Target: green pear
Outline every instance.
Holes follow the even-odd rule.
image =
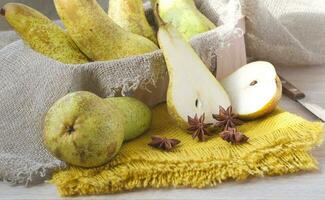
[[[7,21],[27,44],[33,49],[38,52],[53,59],[66,63],[73,64],[84,63],[88,62],[88,58],[81,52],[73,41],[66,32],[53,22],[41,13],[34,9],[22,4],[16,3],[7,3],[1,10],[1,14],[4,15]]]
[[[80,92],[70,93],[57,101],[49,110],[45,118],[44,131],[44,141],[45,145],[50,152],[59,159],[73,165],[84,167],[94,167],[102,165],[106,163],[114,157],[118,152],[122,144],[124,137],[124,129],[122,116],[119,111],[115,107],[108,103],[103,99],[89,92],[80,91]]]
[[[135,138],[142,134],[149,129],[151,122],[151,111],[147,105],[136,99],[131,97],[111,97],[113,98],[108,98],[104,101],[108,102],[118,109],[123,116],[124,121],[123,123],[125,131],[124,134],[124,141],[127,141]]]
[[[95,167],[104,164],[113,158],[119,150],[123,141],[127,141],[135,138],[147,131],[151,123],[151,111],[143,102],[131,97],[112,97],[103,99],[90,92],[80,91],[71,93],[60,99],[50,108],[45,118],[44,133],[44,141],[45,145],[50,152],[59,159],[76,166],[89,167]]]
[[[73,40],[81,50],[84,53],[93,60],[110,60],[123,58],[125,57],[143,54],[157,50],[158,48],[153,42],[146,38],[136,34],[129,32],[125,30],[115,23],[112,20],[105,12],[95,0],[54,0],[57,11],[69,34]]]
[[[187,128],[188,126],[187,122],[188,116],[193,117],[197,114],[198,116],[205,114],[207,124],[215,122],[211,115],[221,106],[226,107],[230,106],[230,101],[227,93],[218,81],[209,70],[187,41],[182,36],[172,24],[165,23],[160,17],[158,11],[156,10],[156,15],[160,25],[157,36],[159,44],[162,50],[167,66],[169,77],[169,83],[167,93],[167,106],[169,114],[181,128]]]
[[[156,34],[155,32],[148,22],[146,18],[142,0],[110,0],[109,3],[109,7],[108,14],[114,22],[126,30],[136,34],[141,35],[149,39],[155,43],[157,43]]]
[[[207,31],[214,29],[216,26],[197,9],[194,0],[151,0],[153,5],[158,4],[159,6],[159,14],[162,19],[167,23],[171,23],[183,36],[187,41],[191,39],[194,36]]]

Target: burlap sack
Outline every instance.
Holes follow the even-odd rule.
[[[65,166],[65,164],[51,156],[45,149],[42,142],[43,119],[47,111],[54,102],[71,91],[84,90],[91,91],[102,97],[117,95],[133,95],[152,106],[164,100],[166,92],[167,74],[163,56],[160,50],[144,55],[126,58],[119,60],[103,62],[96,62],[80,65],[67,65],[50,59],[33,51],[20,40],[16,41],[17,37],[13,32],[3,32],[0,36],[0,163],[0,179],[14,184],[35,184],[48,178],[53,170]],[[241,35],[239,30],[234,26],[241,15],[239,2],[235,0],[224,1],[216,0],[196,0],[199,9],[212,21],[220,26],[212,31],[199,35],[192,39],[191,43],[208,67],[214,70],[218,50],[228,44],[230,39]],[[148,17],[152,19],[152,11],[147,8]]]
[[[296,66],[325,65],[325,1],[323,0],[241,0],[244,15],[246,16],[246,33],[245,37],[248,57],[249,56],[259,60],[267,60],[273,63],[281,64],[285,66]]]

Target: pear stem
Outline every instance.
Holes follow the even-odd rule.
[[[154,5],[153,11],[154,13],[155,18],[157,21],[158,26],[163,26],[167,24],[161,17],[159,13],[159,4],[157,1]]]
[[[5,9],[3,8],[0,9],[0,14],[3,16],[5,16]]]
[[[73,126],[68,126],[67,129],[67,133],[68,131],[69,135],[73,133],[75,130]]]

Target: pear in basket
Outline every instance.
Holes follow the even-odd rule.
[[[61,19],[67,29],[68,33],[80,49],[84,53],[90,58],[95,61],[102,60],[110,60],[124,58],[129,56],[140,55],[157,50],[158,48],[153,42],[146,38],[136,34],[129,32],[125,30],[115,23],[113,21],[95,0],[54,0],[57,12]]]
[[[27,6],[23,4],[15,3],[7,3],[1,10],[1,14],[4,15],[7,21],[20,36],[26,44],[28,44],[31,48],[40,53],[53,59],[60,61],[64,63],[73,64],[84,63],[88,62],[88,58],[82,53],[73,41],[66,32],[53,22],[41,13],[34,9]]]
[[[151,0],[153,8],[155,4],[159,4],[158,12],[160,16],[165,22],[173,25],[183,36],[186,40],[190,40],[193,36],[213,29],[217,26],[214,24],[197,9],[194,0]]]
[[[124,29],[128,31],[145,37],[156,43],[157,43],[156,34],[152,27],[149,24],[147,19],[146,18],[142,0],[110,0],[109,3],[109,7],[108,14],[115,23],[119,25]]]

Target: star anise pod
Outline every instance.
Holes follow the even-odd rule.
[[[232,106],[230,106],[226,109],[225,109],[221,106],[219,106],[219,114],[214,114],[212,115],[214,119],[216,119],[218,122],[214,125],[217,127],[219,127],[223,129],[223,130],[227,130],[229,128],[234,128],[237,126],[235,125],[240,125],[243,123],[242,121],[238,119],[238,115],[232,112]]]
[[[240,132],[235,128],[228,128],[228,129],[223,131],[220,133],[220,137],[224,140],[233,144],[240,144],[244,143],[248,141],[249,137]]]
[[[169,139],[158,136],[153,136],[151,137],[152,141],[147,145],[153,146],[152,147],[161,149],[166,151],[170,151],[171,150],[182,141],[175,139]]]
[[[193,139],[197,137],[199,140],[200,141],[205,141],[206,137],[206,135],[211,136],[211,135],[207,129],[208,127],[212,125],[212,123],[204,123],[205,118],[205,114],[204,114],[199,117],[198,117],[196,113],[193,119],[189,115],[188,118],[188,122],[189,128],[186,130],[193,132],[192,137]]]

